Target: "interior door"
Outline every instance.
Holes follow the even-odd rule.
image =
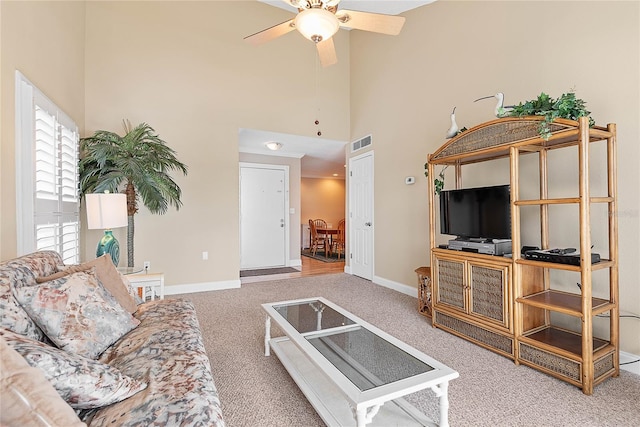
[[[289,226],[286,213],[288,209],[288,167],[279,165],[245,164],[240,164],[240,220],[241,250],[240,269],[249,269],[287,266],[288,252],[288,230]]]
[[[373,276],[373,152],[369,152],[359,156],[349,159],[349,192],[350,256],[349,261],[352,274],[370,280]]]

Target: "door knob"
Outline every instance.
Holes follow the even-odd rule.
[[[366,222],[364,225],[369,227],[373,224],[371,222]]]

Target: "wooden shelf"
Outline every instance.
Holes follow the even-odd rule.
[[[515,261],[516,263],[524,265],[529,265],[544,268],[550,268],[554,269],[570,271],[581,272],[582,268],[579,266],[568,264],[554,263],[550,262],[546,262],[534,260],[530,260],[521,258]],[[591,268],[593,271],[606,269],[607,268],[611,268],[613,265],[613,261],[608,259],[601,259],[601,261],[597,263],[592,263]]]
[[[552,350],[564,353],[566,356],[570,356],[576,360],[582,360],[582,338],[580,334],[552,326],[539,330],[525,334],[519,339],[534,346],[542,348],[548,351]],[[611,344],[607,341],[594,337],[592,339],[594,353],[603,349]]]
[[[429,180],[429,212],[432,279],[434,288],[433,325],[448,330],[501,354],[582,388],[583,393],[591,395],[595,385],[619,374],[618,246],[616,152],[616,124],[589,127],[588,118],[582,117],[577,120],[555,119],[549,126],[552,135],[545,141],[538,132],[543,116],[501,118],[480,124],[448,140],[427,159],[428,176],[436,176],[436,165],[451,165],[455,171],[455,188],[462,188],[462,170],[465,165],[503,158],[509,159],[509,182],[511,189],[511,221],[513,258],[501,258],[507,265],[500,281],[496,272],[501,268],[495,257],[438,248],[436,243],[437,227],[437,202],[434,180]],[[578,230],[580,246],[576,248],[586,261],[578,265],[574,265],[523,259],[518,252],[523,238],[521,221],[526,220],[527,228],[533,221],[531,215],[522,215],[521,207],[537,207],[541,247],[549,249],[552,226],[563,220],[551,206],[573,206],[578,212],[578,221],[573,223]],[[549,159],[555,149],[565,149],[577,159],[577,184],[568,197],[550,197]],[[587,264],[591,257],[591,231],[598,228],[608,232],[606,255],[600,262]],[[582,288],[574,293],[555,290],[553,270],[574,272]],[[590,167],[597,162],[606,173],[607,189],[595,196],[591,196]],[[608,291],[603,299],[593,297],[593,271],[608,270]],[[594,316],[606,312],[610,315],[608,331],[610,342],[594,337]],[[552,320],[558,325],[571,319],[551,318],[552,312],[579,318],[582,332],[577,333],[549,325]],[[537,156],[538,177],[520,168],[522,155]],[[505,319],[500,328],[487,322],[475,309],[476,304],[492,317]],[[524,182],[527,191],[533,186],[538,188],[536,199],[520,199],[520,192]],[[606,221],[590,214],[594,203],[607,209],[609,213]],[[606,144],[606,155],[591,155],[590,144],[600,141]],[[479,271],[478,277],[472,277],[469,268],[472,264]],[[489,302],[483,292],[494,297]]]
[[[565,204],[576,204],[580,203],[580,197],[572,197],[570,198],[562,198],[544,199],[540,199],[520,200],[513,202],[517,206],[535,206],[542,205]],[[608,203],[613,201],[613,198],[609,197],[590,197],[590,203]]]
[[[553,290],[549,290],[519,298],[515,301],[531,306],[554,311],[578,317],[582,317],[582,299],[580,295]],[[613,308],[614,304],[607,300],[598,298],[592,298],[592,316],[609,310]]]

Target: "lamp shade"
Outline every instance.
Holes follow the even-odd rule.
[[[127,226],[128,225],[127,210],[126,195],[121,193],[94,193],[85,195],[87,214],[87,225],[88,229],[110,229]]]
[[[311,8],[298,13],[294,21],[296,29],[306,38],[316,43],[330,38],[339,30],[339,22],[336,16],[332,13],[324,9],[318,8]]]

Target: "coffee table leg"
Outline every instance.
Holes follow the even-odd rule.
[[[382,406],[382,404],[378,405],[375,405],[369,408],[362,408],[354,411],[356,415],[357,427],[364,427],[368,424],[371,423],[376,414],[377,414]],[[353,406],[352,409],[353,412]]]
[[[270,336],[271,317],[267,315],[266,317],[265,324],[265,356],[270,356],[270,349],[269,342],[271,337]]]
[[[438,385],[431,387],[432,390],[439,399],[439,410],[440,414],[439,427],[449,427],[448,418],[448,410],[449,406],[448,395],[448,381]]]

